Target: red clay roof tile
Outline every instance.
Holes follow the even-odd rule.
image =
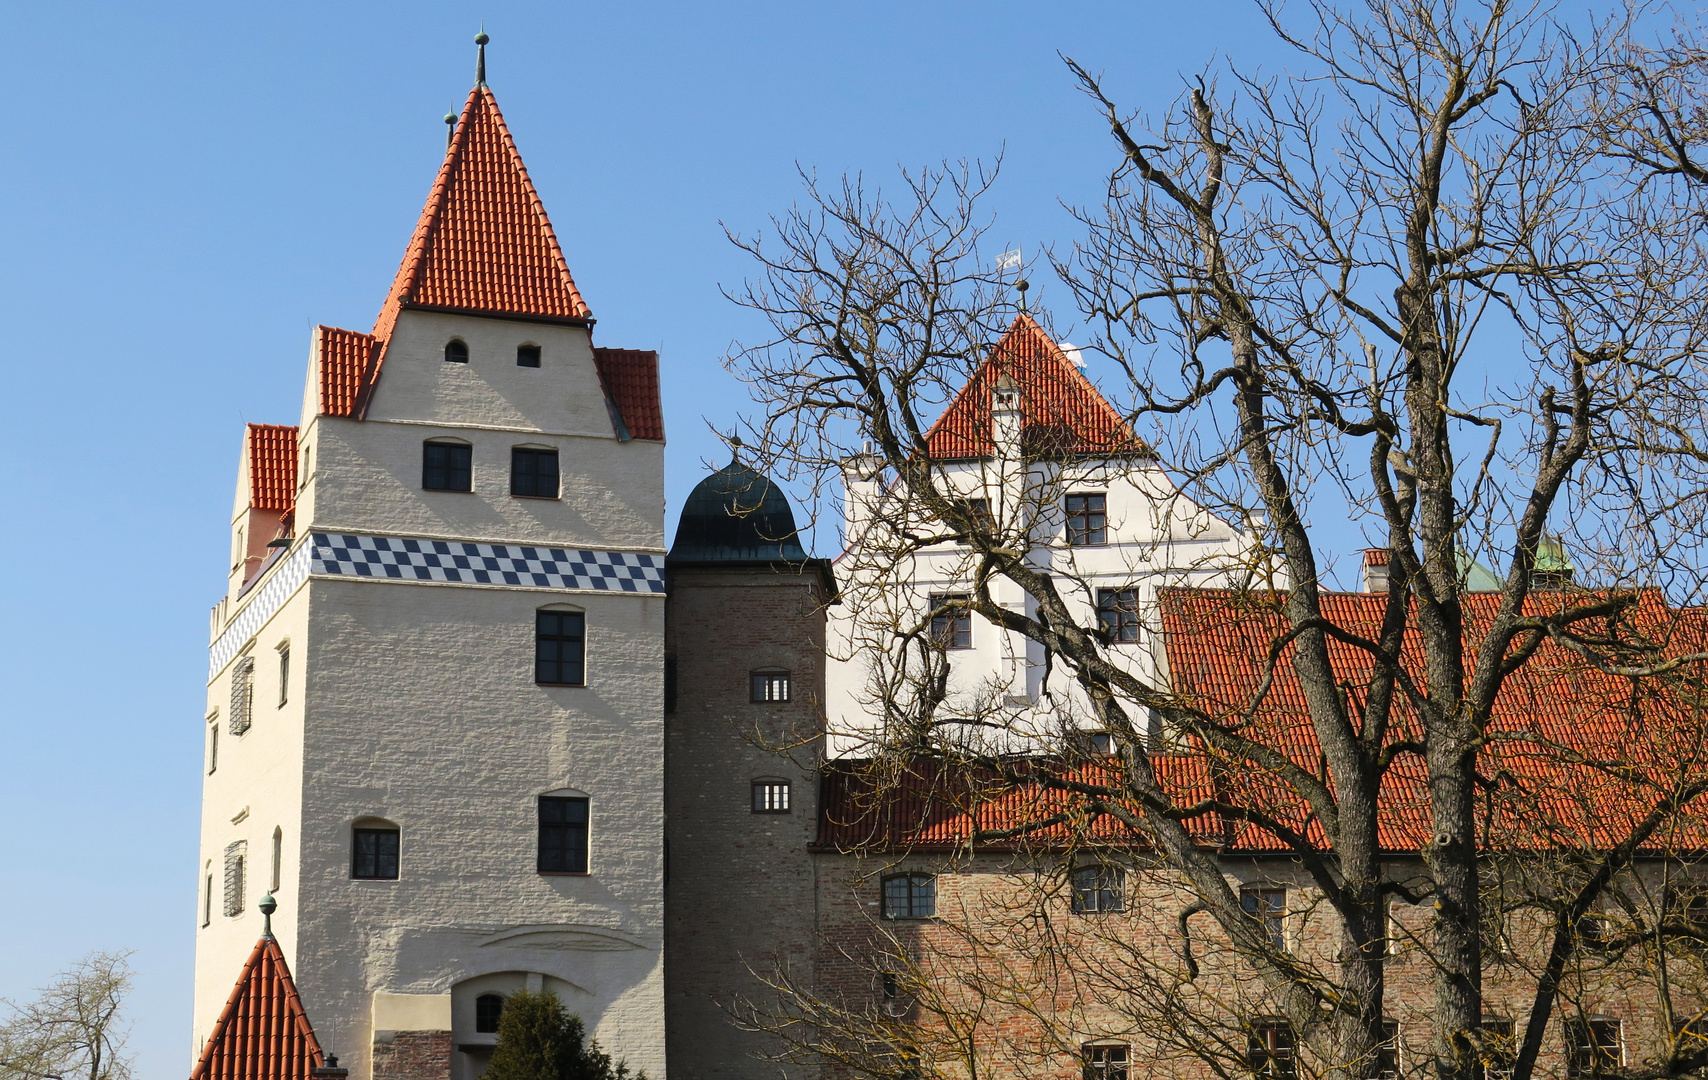
[[[616,409],[630,436],[637,439],[663,440],[665,436],[660,394],[657,352],[648,351],[595,347],[594,352],[596,367],[605,393]]]
[[[294,426],[257,424],[247,424],[245,441],[249,457],[250,491],[250,506],[255,509],[287,511],[293,508],[296,490],[298,428]]]
[[[1061,349],[1028,314],[1021,314],[926,435],[927,450],[933,459],[967,459],[993,456],[994,448],[991,422],[992,388],[1004,374],[1020,385],[1023,447],[1027,452],[1043,456],[1064,455],[1129,454],[1146,450],[1130,427]]]
[[[343,417],[358,416],[363,408],[368,390],[378,373],[374,366],[382,343],[372,335],[320,325],[316,328],[319,363],[319,411],[324,415]]]
[[[216,1021],[191,1076],[191,1080],[310,1080],[311,1071],[323,1065],[323,1053],[303,1008],[283,954],[276,941],[269,937],[259,940],[242,969],[233,992]]]

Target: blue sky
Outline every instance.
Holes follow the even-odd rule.
[[[1274,53],[1252,6],[1227,0],[1192,3],[751,5],[299,4],[3,4],[13,105],[0,183],[0,314],[5,332],[6,423],[0,425],[0,637],[0,761],[0,996],[20,997],[90,948],[135,949],[134,1042],[143,1078],[187,1073],[207,611],[224,588],[226,533],[242,422],[296,422],[312,325],[370,327],[442,156],[445,112],[460,107],[473,78],[473,32],[486,21],[491,82],[608,344],[662,350],[671,514],[721,450],[706,425],[728,426],[746,399],[718,359],[755,325],[718,293],[748,272],[721,227],[750,232],[797,197],[796,162],[830,176],[859,170],[878,178],[944,158],[1006,156],[993,240],[1031,252],[1075,237],[1060,201],[1095,202],[1113,157],[1106,131],[1060,65],[1058,49],[1108,73],[1112,89],[1135,108],[1166,109],[1188,73],[1225,51],[1250,64]]]

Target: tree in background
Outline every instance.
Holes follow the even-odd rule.
[[[506,997],[499,1027],[497,1044],[484,1077],[488,1080],[623,1080],[631,1075],[625,1062],[615,1063],[595,1042],[587,1042],[582,1018],[567,1013],[558,997],[548,991],[534,993],[522,991]],[[645,1080],[645,1073],[638,1073],[634,1080]]]
[[[132,980],[126,953],[94,952],[72,966],[41,991],[36,1000],[20,1006],[7,1001],[9,1015],[0,1027],[0,1079],[18,1080],[129,1080],[132,1062],[124,1050],[128,1032],[122,1016],[123,1001]]]

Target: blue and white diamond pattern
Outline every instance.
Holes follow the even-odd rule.
[[[539,588],[658,595],[665,593],[664,556],[651,554],[317,532],[295,549],[260,589],[250,595],[244,607],[211,647],[209,677],[211,681],[310,575],[503,587]]]
[[[314,533],[313,574],[457,583],[656,594],[664,593],[663,556],[634,553],[328,533]]]

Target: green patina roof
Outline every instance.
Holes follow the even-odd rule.
[[[801,545],[791,506],[782,491],[766,477],[736,460],[703,480],[686,499],[668,559],[675,562],[804,562],[809,558]]]

